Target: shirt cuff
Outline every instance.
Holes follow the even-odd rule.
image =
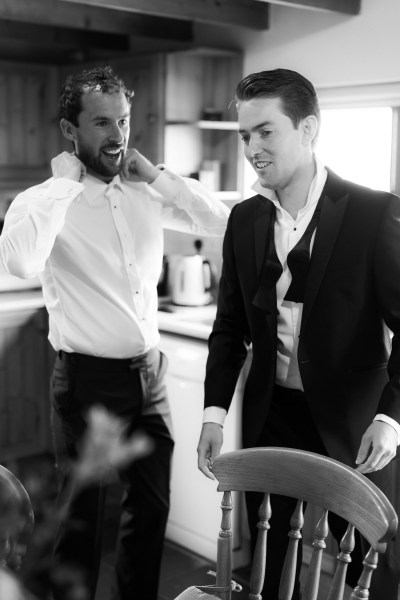
[[[168,198],[172,198],[176,195],[179,188],[179,183],[181,182],[181,178],[177,175],[166,169],[163,169],[153,182],[149,185],[154,189],[161,195]]]
[[[397,421],[390,417],[384,414],[377,414],[374,419],[374,421],[381,421],[386,423],[392,426],[395,430],[397,434],[398,440],[398,445],[400,445],[400,425]]]
[[[215,423],[223,427],[227,413],[227,412],[224,408],[216,406],[211,406],[204,409],[203,416],[203,424],[209,422]]]

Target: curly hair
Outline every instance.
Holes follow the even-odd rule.
[[[105,67],[98,67],[83,71],[77,74],[70,75],[67,79],[62,88],[59,99],[59,109],[58,111],[59,119],[65,118],[76,126],[78,126],[78,116],[82,109],[82,97],[86,94],[93,91],[98,91],[108,94],[116,94],[122,92],[125,96],[130,105],[134,92],[128,89],[123,80],[114,74],[110,66]]]

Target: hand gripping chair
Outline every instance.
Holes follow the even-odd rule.
[[[318,454],[293,449],[272,447],[240,450],[220,455],[214,460],[213,471],[219,483],[218,491],[223,492],[221,528],[218,539],[216,585],[190,588],[178,596],[179,600],[218,598],[225,600],[234,599],[232,575],[231,491],[253,491],[265,493],[259,511],[258,537],[251,570],[249,600],[260,600],[264,579],[264,567],[267,548],[267,536],[271,514],[269,494],[275,493],[299,499],[288,527],[289,544],[281,576],[279,600],[292,600],[297,556],[297,549],[303,523],[303,502],[309,502],[321,508],[322,514],[315,528],[312,554],[303,592],[303,600],[317,600],[322,556],[328,531],[328,510],[343,517],[349,524],[341,542],[335,571],[326,600],[342,600],[345,588],[346,571],[354,545],[354,529],[358,530],[371,546],[364,559],[362,572],[351,596],[351,600],[368,599],[371,577],[378,561],[378,555],[385,552],[387,542],[395,535],[397,528],[397,516],[394,509],[384,494],[364,476],[353,469],[337,461]]]

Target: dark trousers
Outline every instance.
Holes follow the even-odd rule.
[[[327,453],[313,421],[304,393],[276,386],[269,416],[257,445],[258,447],[269,446],[288,447],[315,452],[323,455]],[[265,583],[262,596],[268,600],[278,600],[279,582],[288,543],[289,522],[297,500],[283,496],[271,495],[272,516],[270,521],[271,527],[268,533],[268,545],[270,549],[267,555]],[[389,543],[385,556],[380,555],[378,567],[373,576],[369,600],[396,600],[400,576],[399,565],[393,553],[393,543]],[[354,588],[362,570],[362,559],[370,546],[358,535],[347,574],[347,583]],[[246,503],[253,551],[257,534],[258,509],[263,495],[256,493],[246,493]],[[392,462],[384,469],[368,477],[391,499]],[[332,512],[329,516],[329,525],[331,533],[339,544],[347,526],[346,522]],[[299,545],[297,576],[293,600],[301,599],[299,578],[302,559],[301,543]]]
[[[59,504],[63,505],[68,488],[72,463],[79,457],[79,446],[86,429],[86,413],[91,406],[100,405],[124,420],[128,427],[127,434],[139,429],[148,434],[154,442],[154,449],[150,455],[133,463],[119,472],[123,493],[115,562],[115,579],[112,590],[112,600],[131,600],[135,598],[157,599],[157,594],[164,536],[168,516],[171,461],[173,446],[171,421],[164,380],[167,363],[166,357],[156,349],[141,357],[130,360],[103,359],[76,354],[61,353],[56,362],[52,379],[53,408],[52,413],[52,424],[59,485]],[[68,567],[90,600],[94,599],[101,555],[101,543],[102,523],[107,485],[100,482],[86,487],[74,496],[66,516],[60,526],[55,544],[55,564],[63,567],[63,574]],[[67,588],[59,580],[55,586],[55,600],[68,600]]]

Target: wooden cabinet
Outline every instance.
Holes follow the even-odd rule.
[[[241,55],[233,52],[204,49],[171,53],[165,56],[165,112],[164,145],[165,162],[175,171],[183,175],[195,174],[207,186],[224,200],[235,201],[241,199],[242,179],[242,153],[239,144],[236,109],[234,101],[235,88],[242,75],[242,62]]]
[[[50,173],[50,161],[58,147],[59,129],[57,115],[57,72],[54,67],[17,63],[9,63],[0,61],[0,188],[6,188],[11,184],[14,188],[16,184],[21,189],[48,177]]]
[[[54,359],[54,354],[47,340],[48,326],[48,317],[45,309],[26,306],[14,310],[0,311],[0,463],[24,456],[46,452],[51,450],[49,392],[50,375]],[[0,298],[0,302],[7,296],[12,294],[5,294]]]

